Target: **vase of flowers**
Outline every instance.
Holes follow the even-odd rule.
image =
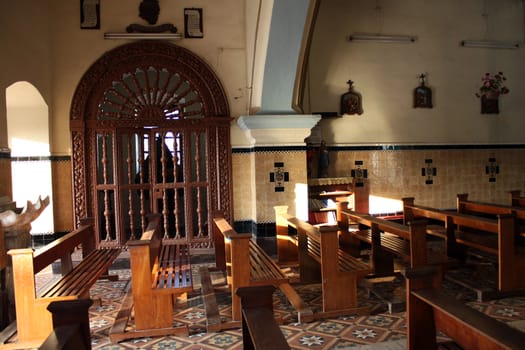
[[[499,96],[505,94],[509,93],[510,90],[505,86],[506,78],[501,71],[496,74],[486,73],[481,79],[482,83],[479,90],[476,94],[477,97],[481,99],[481,114],[499,114]]]

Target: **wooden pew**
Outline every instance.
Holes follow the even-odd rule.
[[[457,203],[456,208],[458,213],[462,213],[496,218],[498,215],[513,214],[516,218],[516,233],[524,237],[525,237],[525,233],[523,227],[525,224],[525,207],[506,205],[469,200],[467,193],[457,194]]]
[[[19,346],[39,345],[53,331],[52,316],[46,307],[53,301],[88,298],[90,288],[100,277],[107,273],[109,267],[120,253],[120,248],[96,248],[95,236],[93,228],[92,220],[83,220],[79,228],[37,250],[29,249],[12,249],[8,251],[12,261],[16,314],[17,334]],[[57,260],[61,260],[62,277],[44,290],[37,294],[34,276]],[[72,254],[80,244],[82,248],[82,261],[73,268]]]
[[[435,268],[428,266],[418,266],[407,269],[405,273],[407,288],[407,350],[432,349],[437,349],[436,331],[441,331],[465,350],[473,350],[484,349],[488,350],[505,349],[522,349],[525,343],[525,333],[521,332],[466,305],[452,296],[444,294],[441,290],[441,274],[437,272]]]
[[[53,331],[38,349],[41,350],[87,350],[91,349],[91,340],[89,322],[89,315],[88,311],[93,302],[91,299],[78,299],[74,300],[69,300],[55,301],[50,303],[47,308],[52,313],[53,327]]]
[[[358,307],[357,294],[359,281],[373,271],[371,267],[360,259],[354,257],[339,248],[338,232],[339,228],[335,226],[324,226],[317,227],[281,211],[277,211],[276,228],[278,235],[287,235],[292,230],[297,233],[300,277],[302,283],[311,283],[321,281],[323,304],[323,311],[316,314],[316,318],[335,317],[341,315],[370,313],[370,307]]]
[[[509,191],[510,197],[510,205],[514,207],[525,207],[525,197],[523,196],[521,196],[521,191],[519,190],[511,190],[513,191]]]
[[[414,204],[414,198],[403,198],[405,220],[409,221],[418,218],[425,218],[441,222],[440,226],[431,226],[426,232],[446,239],[447,254],[464,260],[464,248],[468,247],[477,249],[496,256],[498,260],[498,291],[503,292],[520,291],[525,289],[525,279],[522,278],[521,273],[525,267],[525,253],[523,249],[515,244],[515,215],[498,215],[498,219],[493,219],[427,207]]]
[[[248,350],[265,350],[269,349],[276,350],[285,350],[290,348],[273,314],[273,294],[275,287],[271,285],[241,287],[237,289],[236,294],[241,298],[243,349]]]
[[[216,268],[226,273],[227,282],[231,289],[232,305],[232,321],[223,325],[223,329],[241,326],[241,305],[240,298],[235,292],[239,287],[264,285],[272,285],[280,289],[297,311],[299,322],[308,322],[313,320],[313,313],[290,284],[289,279],[276,263],[255,241],[251,239],[251,234],[238,234],[224,218],[222,214],[217,212],[214,216],[213,230],[215,250]]]
[[[394,273],[394,255],[409,263],[412,267],[427,263],[440,266],[444,270],[456,263],[455,259],[450,259],[443,251],[443,255],[428,248],[426,236],[426,220],[410,220],[406,225],[391,221],[378,218],[365,214],[358,213],[344,208],[341,206],[338,210],[339,224],[342,232],[347,233],[371,245],[371,259],[374,270],[374,275],[379,276],[390,275]],[[358,229],[349,228],[349,223],[358,224]]]
[[[110,339],[114,342],[133,338],[158,336],[176,334],[188,334],[188,326],[173,327],[173,313],[177,297],[186,296],[186,293],[193,291],[193,283],[191,267],[189,246],[185,244],[164,243],[161,236],[160,225],[160,215],[154,214],[148,217],[148,226],[140,239],[127,241],[130,257],[131,278],[132,282],[131,287],[133,302],[135,330],[126,330],[129,314],[125,318],[124,313],[119,314],[110,332]]]
[[[277,252],[277,261],[280,266],[295,266],[299,264],[298,247],[298,239],[297,232],[288,230],[288,224],[286,219],[288,208],[288,206],[274,206],[274,209],[276,221],[276,230]]]
[[[346,206],[349,195],[353,196],[353,206],[355,211],[365,213],[369,212],[369,187],[364,183],[360,183],[354,178],[351,185],[344,184],[325,184],[326,182],[330,183],[332,179],[324,178],[318,178],[314,179],[309,179],[309,198],[323,200],[332,199],[338,204],[343,201]],[[298,265],[297,237],[295,235],[277,234],[277,262],[281,267]],[[273,206],[277,217],[282,213],[286,213],[289,206]],[[337,207],[325,208],[318,211],[331,215],[337,213]],[[315,220],[307,220],[313,224],[320,223]],[[313,214],[311,210],[309,215]]]

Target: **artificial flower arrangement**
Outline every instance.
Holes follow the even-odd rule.
[[[487,73],[481,78],[482,84],[479,89],[479,92],[475,94],[478,98],[482,96],[486,96],[488,98],[496,98],[500,95],[509,93],[510,90],[504,85],[506,78],[501,71],[496,74]]]

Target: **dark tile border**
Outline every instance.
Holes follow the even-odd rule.
[[[334,151],[389,151],[412,150],[471,150],[494,149],[525,149],[525,144],[471,144],[435,145],[392,145],[387,144],[383,145],[373,145],[343,146],[332,145],[328,147],[329,150]],[[232,148],[232,153],[236,154],[260,152],[301,151],[306,150],[306,146],[275,146],[271,147]]]
[[[21,161],[19,162],[38,161],[69,161],[71,160],[71,156],[24,156],[20,157],[11,157],[11,161],[16,162]]]

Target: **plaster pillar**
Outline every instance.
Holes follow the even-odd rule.
[[[321,118],[319,115],[266,115],[244,116],[239,117],[237,123],[251,142],[254,156],[252,157],[251,170],[248,174],[253,174],[251,181],[254,194],[252,202],[244,205],[251,205],[256,224],[274,223],[275,219],[274,206],[279,205],[288,205],[290,213],[306,220],[308,216],[308,202],[306,156],[306,148],[305,139],[311,134],[311,130]],[[270,234],[258,230],[257,237],[264,236]]]

